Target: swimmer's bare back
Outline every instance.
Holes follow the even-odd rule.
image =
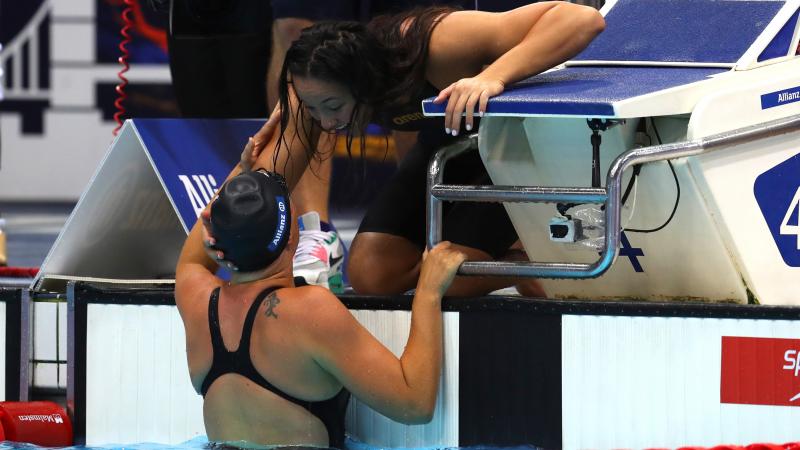
[[[441,298],[465,257],[443,242],[426,255],[412,308],[412,320],[408,343],[402,356],[398,358],[361,326],[343,304],[328,290],[312,286],[297,288],[287,287],[276,290],[260,304],[254,319],[250,347],[250,357],[257,372],[283,393],[304,401],[320,401],[333,396],[343,387],[364,403],[393,420],[408,423],[424,423],[431,419],[435,407],[442,361],[442,331]],[[303,408],[237,374],[224,374],[214,381],[205,396],[204,415],[209,439],[222,441],[241,440],[264,444],[291,444],[328,445],[327,433],[320,420]],[[219,325],[225,349],[236,350],[246,314],[258,293],[276,283],[268,279],[227,286],[202,264],[198,254],[186,249],[185,244],[176,275],[176,299],[186,330],[188,363],[192,382],[197,389],[212,365],[213,357],[208,317],[209,295],[219,286]]]

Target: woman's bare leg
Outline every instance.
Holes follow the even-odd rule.
[[[418,247],[406,238],[385,233],[371,232],[358,233],[351,246],[348,268],[348,275],[352,286],[357,293],[369,295],[394,295],[401,294],[415,287],[423,254]],[[539,284],[536,280],[505,277],[489,277],[457,276],[446,294],[452,296],[480,296],[502,288],[522,284],[526,292],[522,295],[544,296],[543,290],[534,288]],[[492,260],[491,256],[481,250],[457,245],[453,246],[466,254],[469,260]]]

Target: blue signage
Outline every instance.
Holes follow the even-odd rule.
[[[161,119],[135,119],[134,124],[160,178],[174,203],[181,220],[187,230],[191,229],[200,213],[214,196],[230,172],[238,162],[241,152],[249,137],[256,133],[263,124],[263,120]]]
[[[765,94],[761,95],[761,104],[762,110],[795,102],[800,101],[800,86],[791,88]]]
[[[763,173],[756,178],[754,185],[754,195],[784,262],[790,267],[800,267],[800,152],[792,157]]]

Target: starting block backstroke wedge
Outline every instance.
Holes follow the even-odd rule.
[[[126,122],[85,190],[50,251],[33,283],[35,290],[62,290],[67,280],[86,280],[134,283],[172,283],[178,255],[186,235],[207,203],[238,161],[239,150],[263,123],[257,120],[152,120],[134,119]]]

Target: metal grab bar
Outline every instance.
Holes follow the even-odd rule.
[[[531,186],[480,186],[458,185],[436,185],[431,188],[431,192],[438,200],[447,201],[496,202],[547,202],[594,203],[601,204],[607,201],[606,189],[598,188],[560,188],[556,196],[551,188],[546,188]]]
[[[632,149],[618,156],[609,167],[605,188],[522,186],[471,186],[443,184],[444,166],[448,160],[469,150],[477,150],[477,135],[443,148],[433,156],[429,165],[427,184],[428,199],[427,208],[427,245],[429,249],[442,240],[442,201],[565,203],[605,203],[605,248],[598,260],[592,263],[483,261],[469,261],[462,264],[458,273],[462,275],[531,277],[542,278],[595,278],[607,271],[616,259],[621,234],[620,219],[622,174],[625,170],[633,165],[692,156],[717,150],[723,147],[751,142],[758,139],[769,138],[792,132],[800,131],[800,115],[795,115],[694,140]]]

